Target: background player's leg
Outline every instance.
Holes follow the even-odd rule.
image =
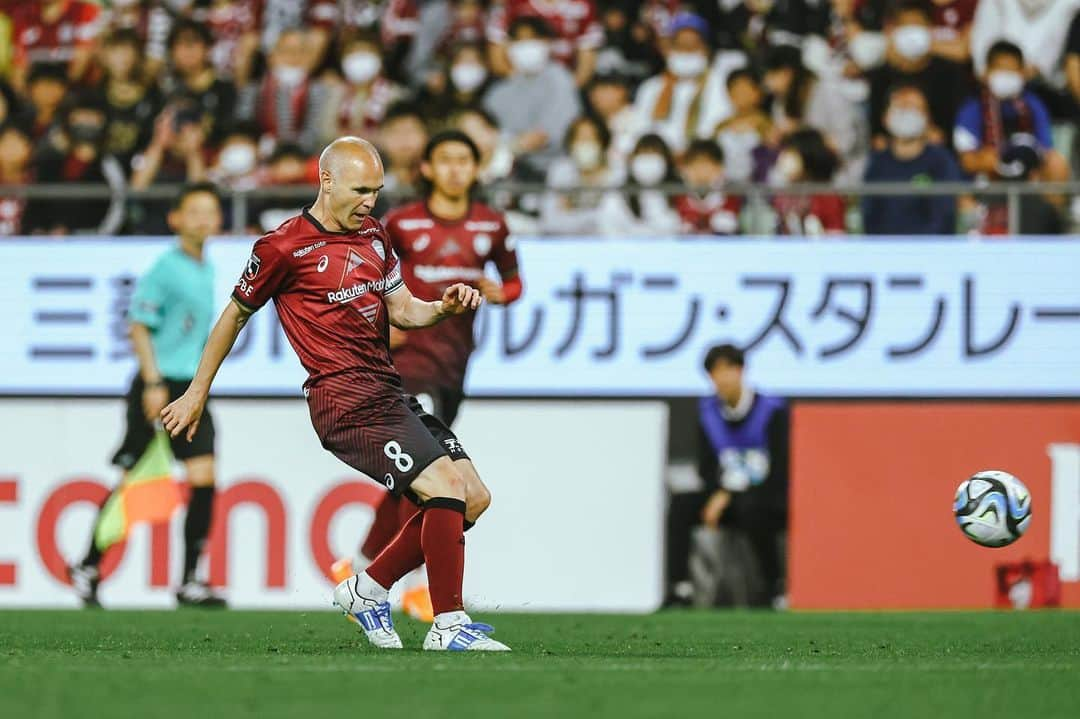
[[[226,604],[223,599],[213,594],[206,583],[199,581],[197,574],[198,564],[206,544],[212,522],[214,500],[216,496],[214,455],[206,454],[184,460],[186,477],[191,489],[184,529],[185,548],[182,581],[177,597],[180,604],[210,607],[221,607]]]
[[[378,555],[389,544],[417,510],[416,506],[387,491],[376,508],[374,519],[366,537],[360,548],[360,554],[369,561]],[[408,511],[407,516],[401,516],[404,510]]]

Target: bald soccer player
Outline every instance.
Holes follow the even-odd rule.
[[[382,482],[390,493],[406,495],[420,507],[392,541],[363,572],[339,583],[333,592],[336,605],[354,619],[374,647],[391,649],[403,647],[392,621],[388,598],[391,585],[425,562],[435,618],[422,646],[425,650],[506,651],[510,648],[488,636],[493,628],[473,622],[463,609],[464,522],[475,522],[490,503],[490,495],[457,438],[443,422],[424,412],[414,398],[404,394],[387,345],[390,325],[406,330],[431,326],[448,317],[476,310],[482,301],[479,291],[460,283],[449,286],[438,301],[426,302],[415,298],[402,280],[398,260],[381,224],[370,215],[384,182],[383,165],[376,149],[364,139],[343,136],[329,145],[319,158],[320,189],[313,205],[258,240],[226,307],[211,333],[188,391],[161,411],[164,427],[174,436],[194,437],[214,377],[249,317],[272,298],[285,333],[309,375],[304,387],[313,424],[323,446],[347,464]]]

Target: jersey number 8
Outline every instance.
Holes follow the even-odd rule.
[[[391,440],[385,444],[383,450],[385,455],[394,462],[395,466],[399,472],[408,472],[414,467],[414,460],[408,453],[404,452],[400,444],[396,441]]]

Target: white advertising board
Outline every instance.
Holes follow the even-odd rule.
[[[469,401],[455,428],[493,493],[493,507],[467,535],[466,603],[477,610],[651,612],[661,601],[667,410],[660,402],[555,402]],[[371,507],[383,490],[323,450],[310,425],[306,404],[298,399],[222,400],[213,407],[218,436],[219,496],[206,564],[211,578],[236,607],[328,608],[332,586],[324,571],[335,558],[352,555],[371,521]],[[106,460],[119,440],[123,408],[118,400],[0,399],[0,606],[66,607],[78,604],[64,580],[64,567],[85,555],[94,508],[117,476]],[[182,509],[168,527],[136,526],[121,555],[106,559],[110,574],[102,586],[102,603],[115,607],[169,607],[182,564]]]

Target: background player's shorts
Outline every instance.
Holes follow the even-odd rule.
[[[324,447],[345,463],[374,479],[396,496],[407,494],[413,497],[407,488],[425,469],[440,457],[447,456],[453,460],[469,458],[455,434],[436,417],[424,411],[414,397],[402,393],[401,389],[366,378],[362,383],[335,377],[324,379],[306,391],[313,425]]]
[[[449,427],[453,425],[464,397],[463,388],[441,387],[431,383],[402,376],[405,392],[416,397],[424,411],[433,415]]]
[[[137,373],[126,397],[126,431],[120,447],[113,456],[112,463],[126,470],[131,469],[142,455],[154,436],[155,428],[147,420],[142,409],[142,395],[146,384]],[[214,453],[215,431],[208,403],[203,412],[199,425],[191,442],[187,441],[185,434],[171,439],[172,452],[179,461]],[[190,380],[176,380],[165,378],[170,402],[182,395],[189,385]]]

